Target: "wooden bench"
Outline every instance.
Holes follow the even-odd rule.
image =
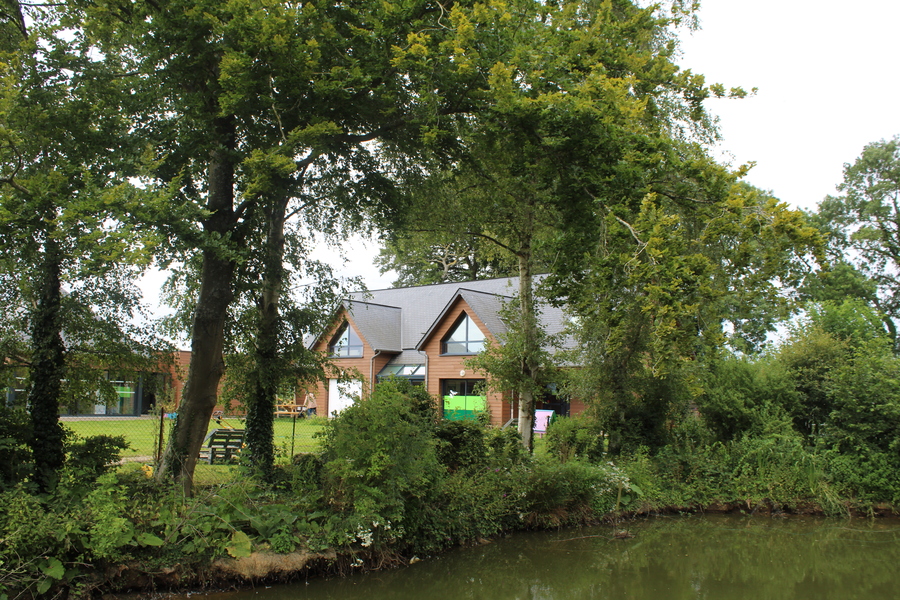
[[[199,459],[210,464],[218,462],[230,462],[236,459],[243,446],[244,440],[244,430],[232,429],[215,429],[209,433],[204,441],[204,447],[201,449]]]

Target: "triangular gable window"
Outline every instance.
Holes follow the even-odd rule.
[[[346,321],[341,327],[333,338],[329,346],[330,356],[343,358],[346,357],[359,357],[363,356],[363,345],[362,341],[353,328]]]
[[[450,332],[442,341],[442,354],[474,354],[484,350],[485,336],[481,331],[467,314],[463,313]]]

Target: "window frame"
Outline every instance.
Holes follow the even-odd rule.
[[[487,337],[481,329],[467,312],[463,311],[446,334],[441,340],[441,356],[459,356],[474,355],[484,350]],[[456,340],[450,341],[450,339],[465,323],[466,329],[464,334],[465,340]],[[464,352],[453,352],[448,350],[448,342],[455,345],[464,345],[466,349]],[[480,334],[480,339],[471,338],[472,328]],[[474,344],[481,346],[476,351],[470,347]]]
[[[364,344],[361,338],[352,326],[349,321],[344,321],[344,323],[339,327],[329,343],[328,348],[329,357],[334,358],[362,358],[364,354]],[[345,346],[340,344],[346,333],[347,344]],[[354,353],[353,350],[358,348],[358,353]],[[354,343],[354,338],[359,343]]]

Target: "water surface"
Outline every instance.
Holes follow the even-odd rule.
[[[783,518],[726,516],[654,517],[619,525],[634,537],[616,540],[610,527],[518,534],[478,548],[458,549],[404,568],[358,575],[341,579],[317,579],[281,586],[215,595],[215,600],[411,600],[415,599],[556,600],[595,599],[663,600],[700,599],[708,600],[853,599],[879,600],[900,598],[900,520],[840,520],[797,517]]]

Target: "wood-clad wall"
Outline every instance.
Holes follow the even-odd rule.
[[[341,310],[331,328],[325,335],[321,336],[313,350],[327,354],[329,343],[346,320],[363,342],[363,357],[332,358],[333,370],[326,373],[329,378],[336,378],[344,376],[350,379],[363,379],[363,395],[367,394],[371,389],[369,384],[394,355],[382,353],[376,356],[372,347],[348,316],[345,310]],[[328,416],[330,412],[328,382],[319,382],[308,391],[314,393],[317,401],[317,416]],[[306,393],[300,393],[298,397],[298,402],[303,402]]]
[[[458,299],[431,334],[422,349],[428,357],[427,390],[433,396],[441,398],[441,380],[450,379],[485,379],[485,374],[465,365],[465,361],[472,357],[468,355],[441,355],[441,343],[462,313],[466,312],[479,329],[492,341],[496,341],[485,325],[462,299]],[[508,420],[509,407],[500,393],[488,392],[487,403],[493,425],[501,425]]]

